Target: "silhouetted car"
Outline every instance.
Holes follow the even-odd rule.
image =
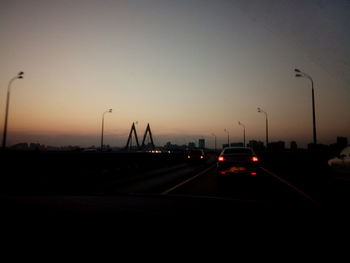
[[[328,165],[330,166],[331,170],[337,174],[344,175],[350,175],[350,146],[348,146],[342,150],[338,156],[333,158],[328,161]]]
[[[187,161],[190,162],[194,162],[196,163],[201,162],[205,162],[206,158],[206,156],[203,150],[199,149],[192,149],[194,150],[190,150],[187,154]]]
[[[220,176],[226,176],[242,174],[246,175],[257,175],[258,171],[258,167],[259,159],[251,148],[245,147],[226,147],[221,153],[218,157],[217,162],[217,174]]]

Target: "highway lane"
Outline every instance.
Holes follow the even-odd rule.
[[[258,176],[237,176],[221,178],[225,180],[219,180],[215,172],[215,164],[209,168],[178,184],[166,189],[162,193],[163,195],[184,196],[194,196],[219,199],[230,199],[256,202],[262,206],[286,208],[293,207],[319,207],[320,203],[316,200],[298,188],[263,167]]]
[[[261,173],[256,176],[227,178],[223,181],[218,181],[215,172],[215,163],[210,162],[206,164],[194,165],[183,165],[172,171],[167,171],[123,184],[112,185],[112,189],[106,192],[74,195],[65,195],[3,196],[0,200],[2,210],[8,215],[45,215],[70,215],[95,214],[123,216],[138,215],[170,216],[181,215],[185,216],[194,215],[229,215],[240,216],[239,211],[262,211],[267,208],[275,208],[279,211],[285,209],[292,211],[307,208],[314,208],[319,206],[318,202],[293,185],[266,169],[262,169]]]
[[[216,164],[215,159],[212,155],[205,164],[189,164],[183,165],[177,169],[151,175],[145,178],[139,178],[126,184],[115,183],[110,185],[108,190],[103,193],[108,195],[119,194],[149,194],[167,196],[179,196],[232,200],[239,200],[251,202],[255,202],[263,206],[276,207],[317,207],[321,206],[318,201],[294,185],[268,169],[261,167],[257,176],[236,176],[221,178],[225,180],[218,180],[216,173]]]
[[[145,193],[160,194],[166,189],[178,184],[199,173],[211,166],[212,166],[216,159],[215,157],[210,155],[204,162],[194,163],[184,162],[179,165],[171,167],[166,168],[158,169],[145,173],[140,173],[139,175],[128,178],[128,180],[117,180],[105,182],[98,186],[96,193],[103,194],[111,195],[116,194],[136,194]]]
[[[341,183],[330,179],[327,175],[328,171],[311,165],[302,169],[298,166],[294,166],[287,163],[282,165],[278,162],[266,162],[257,176],[236,177],[228,178],[224,181],[218,181],[215,171],[215,159],[213,155],[204,164],[179,163],[175,165],[169,165],[132,176],[121,176],[120,172],[111,170],[109,174],[96,180],[97,176],[93,177],[89,181],[83,180],[76,180],[65,188],[55,187],[53,192],[49,186],[54,185],[55,181],[43,182],[31,182],[30,187],[38,183],[38,187],[23,195],[21,188],[14,193],[4,194],[0,199],[3,209],[11,214],[29,214],[33,212],[39,214],[75,214],[94,213],[124,215],[148,215],[211,214],[212,212],[225,214],[233,208],[246,208],[253,210],[260,207],[285,208],[310,208],[319,207],[319,202],[324,206],[332,206],[338,202],[343,207],[348,207],[349,201],[349,184]],[[70,181],[62,180],[59,185]],[[45,192],[40,189],[49,187]],[[319,199],[320,195],[324,199]]]

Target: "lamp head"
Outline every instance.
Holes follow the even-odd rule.
[[[302,77],[302,75],[300,74],[295,74],[295,77]]]
[[[299,73],[302,72],[298,69],[294,69],[294,71]]]

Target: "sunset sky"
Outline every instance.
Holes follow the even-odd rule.
[[[10,79],[20,71],[25,71],[24,78],[12,83],[8,130],[8,145],[21,142],[37,142],[48,145],[100,145],[102,113],[111,107],[114,111],[105,115],[105,143],[114,146],[124,146],[132,123],[138,121],[137,130],[141,138],[149,122],[157,145],[163,145],[168,141],[179,144],[184,144],[205,137],[208,147],[213,147],[213,132],[218,138],[218,145],[226,142],[225,127],[230,133],[231,142],[242,141],[242,127],[238,125],[238,120],[246,125],[247,141],[252,139],[265,141],[265,116],[257,111],[257,106],[268,112],[270,141],[284,140],[287,144],[294,139],[301,147],[312,141],[311,82],[305,78],[295,78],[294,68],[298,68],[312,75],[315,85],[317,129],[319,143],[334,143],[337,135],[350,137],[350,0],[308,0],[304,1],[282,0],[278,1],[242,0],[67,0],[0,0],[0,120],[1,138],[4,120],[7,86]]]

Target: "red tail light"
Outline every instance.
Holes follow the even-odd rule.
[[[218,159],[218,161],[224,161],[224,157],[223,156],[219,156]]]
[[[258,157],[254,156],[250,159],[252,160],[250,161],[257,162],[259,161]]]
[[[257,175],[257,173],[255,172],[251,172],[251,175]]]

